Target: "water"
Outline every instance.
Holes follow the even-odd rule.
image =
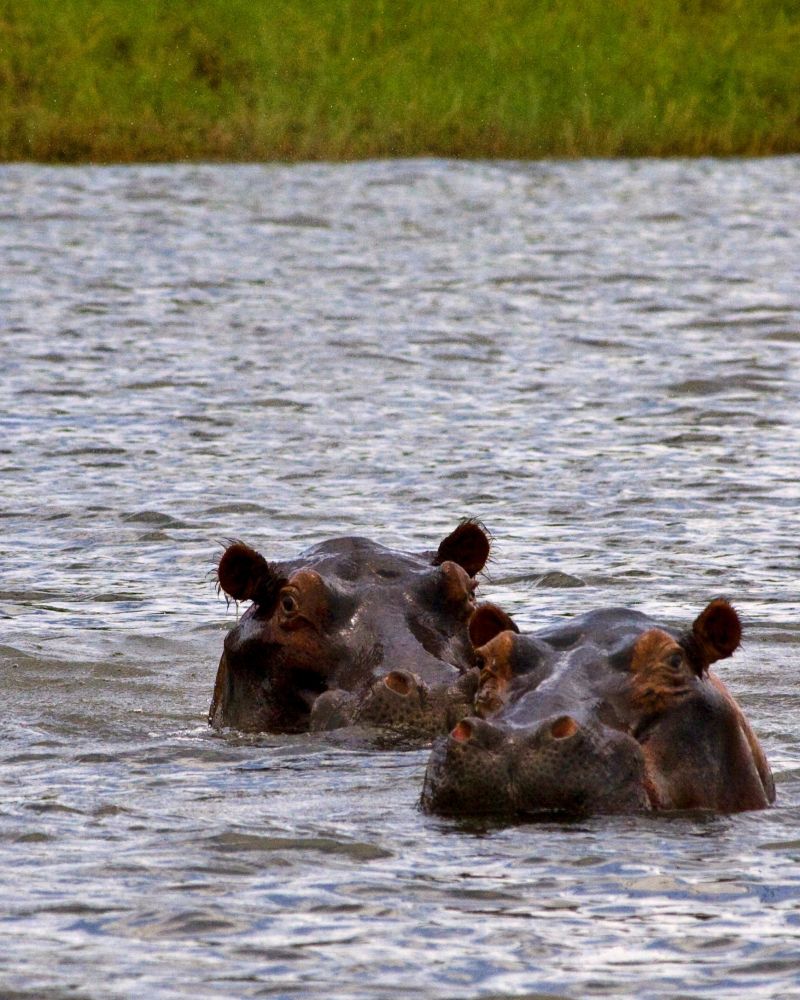
[[[753,161],[530,164],[427,161],[286,167],[0,168],[0,420],[0,665],[5,705],[0,767],[0,995],[11,998],[222,997],[800,997],[800,631],[797,620],[800,421],[800,158]],[[471,826],[424,816],[416,808],[428,749],[373,751],[328,737],[217,738],[204,724],[222,638],[236,613],[215,595],[211,571],[224,541],[238,536],[278,559],[331,535],[357,532],[400,547],[432,547],[465,514],[480,516],[497,537],[481,593],[510,609],[525,628],[606,604],[632,604],[673,624],[688,623],[713,595],[732,597],[746,623],[745,647],[719,671],[745,707],[777,773],[779,804],[765,814],[610,818],[571,824]]]

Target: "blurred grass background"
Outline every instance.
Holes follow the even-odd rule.
[[[53,161],[296,160],[428,155],[512,158],[667,155],[754,155],[800,151],[800,2],[793,0],[337,0],[0,0],[0,159]]]

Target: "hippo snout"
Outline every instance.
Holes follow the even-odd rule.
[[[625,733],[605,726],[583,724],[568,714],[547,718],[517,743],[511,766],[512,794],[517,812],[530,815],[555,812],[577,815],[642,811],[649,809],[649,799],[646,792],[644,759],[639,744]]]
[[[429,700],[429,688],[419,676],[407,670],[394,670],[373,683],[360,705],[357,715],[357,722],[363,725],[378,726],[421,728],[425,722]]]
[[[422,796],[422,807],[434,813],[457,815],[529,815],[609,813],[642,811],[650,808],[645,786],[644,762],[639,744],[625,733],[584,723],[570,715],[561,714],[539,721],[526,730],[509,732],[505,727],[471,716],[457,723],[447,738],[437,741],[426,772]]]
[[[425,774],[422,796],[422,806],[426,810],[443,814],[510,814],[513,810],[509,764],[513,744],[499,729],[482,719],[472,716],[458,722],[447,737],[437,740]]]

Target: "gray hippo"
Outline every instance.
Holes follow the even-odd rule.
[[[466,520],[439,543],[437,550],[418,554],[394,550],[359,536],[324,541],[289,561],[272,563],[240,541],[229,546],[219,560],[218,586],[230,599],[253,602],[226,636],[208,717],[213,728],[231,727],[242,731],[287,733],[331,729],[353,724],[400,727],[425,734],[444,733],[471,710],[479,672],[472,670],[474,653],[467,626],[475,607],[476,574],[484,567],[490,551],[490,538],[478,521]]]
[[[476,610],[470,626],[480,678],[472,716],[460,720],[434,747],[425,776],[421,804],[426,811],[458,816],[621,813],[642,811],[700,809],[733,812],[764,808],[775,800],[775,787],[766,757],[743,713],[723,683],[709,668],[716,661],[731,655],[741,643],[739,615],[724,598],[712,601],[685,632],[662,626],[641,612],[624,609],[597,610],[530,635],[520,635],[507,615],[490,605]]]

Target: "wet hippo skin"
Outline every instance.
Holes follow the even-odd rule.
[[[476,575],[489,557],[490,540],[482,525],[468,519],[441,541],[435,551],[416,553],[394,550],[362,537],[345,537],[325,541],[286,562],[271,562],[240,541],[226,548],[218,567],[219,588],[233,600],[253,602],[226,637],[209,712],[209,723],[216,728],[230,727],[249,732],[297,732],[335,728],[355,724],[404,727],[425,733],[445,732],[471,709],[477,678],[467,624],[475,608]]]
[[[530,635],[520,635],[500,610],[489,606],[477,609],[470,624],[480,676],[472,715],[459,721],[449,735],[436,743],[425,776],[421,805],[430,812],[455,815],[503,814],[508,815],[619,813],[655,810],[703,809],[732,812],[764,808],[775,800],[775,789],[767,759],[743,712],[721,680],[709,668],[715,661],[732,655],[741,642],[739,615],[726,600],[713,600],[684,632],[662,626],[644,614],[626,609],[601,609]]]

